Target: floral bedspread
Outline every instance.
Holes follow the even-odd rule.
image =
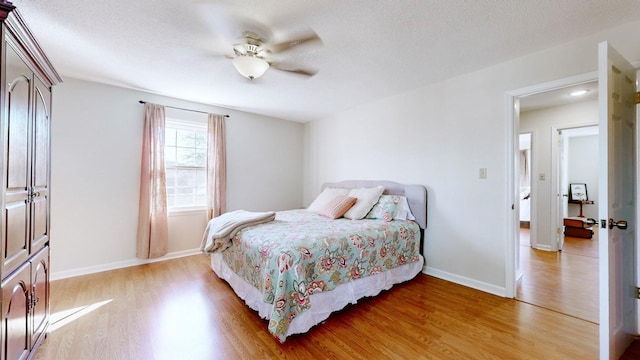
[[[289,323],[299,314],[311,306],[310,297],[313,293],[332,290],[339,284],[382,272],[388,269],[419,260],[419,226],[411,221],[389,221],[370,219],[357,220],[341,219],[333,220],[303,209],[277,212],[275,220],[265,224],[245,228],[235,235],[232,246],[222,253],[223,259],[233,271],[260,290],[266,303],[273,304],[268,330],[281,341],[285,341]]]

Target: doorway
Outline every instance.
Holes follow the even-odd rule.
[[[556,311],[595,323],[599,323],[598,278],[598,266],[599,256],[598,249],[599,239],[597,226],[591,226],[584,223],[587,218],[597,218],[597,208],[593,205],[598,203],[597,193],[598,189],[598,126],[589,126],[558,129],[554,129],[560,142],[560,151],[553,155],[558,157],[558,167],[563,170],[553,173],[551,181],[557,181],[561,190],[559,209],[562,218],[578,220],[587,227],[579,234],[567,231],[557,249],[543,250],[536,248],[535,241],[527,243],[530,229],[523,225],[523,215],[526,215],[526,209],[521,199],[520,258],[522,276],[517,286],[516,299],[528,303]],[[584,183],[589,202],[584,204],[573,203],[569,204],[567,189],[570,183]],[[527,189],[527,184],[523,183],[521,175],[521,193]],[[520,175],[524,173],[524,167],[521,160]],[[525,158],[521,149],[519,159]],[[584,210],[580,212],[579,207],[584,205]],[[578,216],[584,212],[583,218]],[[567,106],[567,111],[573,107]]]
[[[559,129],[577,128],[586,125],[598,125],[597,84],[594,73],[582,77],[545,85],[526,90],[513,97],[514,107],[513,119],[515,136],[513,169],[516,218],[514,246],[515,262],[514,297],[519,300],[598,323],[598,256],[583,256],[585,251],[593,255],[593,249],[597,249],[597,234],[590,240],[570,238],[565,251],[556,251],[562,249],[563,218],[567,216],[563,187],[568,187],[567,166],[562,160],[552,158],[557,154],[562,154],[563,141],[558,142],[558,138],[565,139]],[[568,97],[578,87],[586,89],[588,96],[581,98]],[[563,146],[568,146],[570,131],[566,131],[567,140]],[[590,245],[591,250],[586,250],[584,245]],[[597,163],[592,167],[597,169]]]

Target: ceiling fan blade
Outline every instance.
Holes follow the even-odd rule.
[[[242,15],[242,9],[228,4],[219,3],[199,2],[195,7],[197,14],[208,27],[217,35],[221,36],[231,42],[238,40],[244,32],[251,32],[259,35],[262,41],[268,40],[272,36],[271,29],[258,21]]]
[[[269,44],[268,46],[269,50],[273,53],[278,53],[286,51],[292,48],[303,44],[320,42],[318,43],[322,44],[322,40],[320,38],[316,33],[311,30],[308,34],[296,39],[282,42],[277,44]]]
[[[310,77],[315,75],[318,71],[317,70],[301,69],[285,69],[273,64],[272,63],[271,68],[282,71],[291,73]]]
[[[199,55],[200,58],[205,57],[207,58],[205,59],[220,59],[224,58],[229,59],[234,59],[232,58],[236,57],[230,54],[214,52],[211,52],[207,53],[203,53],[200,57]]]

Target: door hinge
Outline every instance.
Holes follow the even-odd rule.
[[[635,104],[640,104],[640,92],[636,92],[634,98]]]
[[[636,299],[640,299],[640,287],[636,287],[635,290],[635,297]]]

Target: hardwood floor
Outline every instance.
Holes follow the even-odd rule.
[[[207,257],[200,255],[57,281],[51,283],[52,324],[48,337],[38,351],[35,359],[327,359],[598,359],[598,326],[594,323],[522,302],[495,296],[421,274],[410,282],[398,285],[374,298],[363,299],[359,303],[333,315],[324,323],[311,329],[307,334],[292,336],[282,345],[267,332],[267,323],[241,301],[224,281],[220,279],[210,270]]]
[[[552,252],[534,249],[529,246],[528,235],[528,229],[521,229],[521,240],[520,255],[521,267],[524,275],[518,285],[516,298],[522,301],[566,314],[598,324],[599,320],[598,257],[598,230],[595,226],[593,239],[566,237],[563,250],[559,252]]]
[[[563,250],[557,253],[532,249],[529,244],[529,229],[521,229],[520,243],[521,247],[521,265],[524,275],[518,286],[516,299],[581,319],[597,325],[599,321],[598,242],[598,227],[593,227],[594,235],[592,239],[565,237],[565,242]],[[640,359],[640,340],[635,340],[622,356],[620,360]]]

